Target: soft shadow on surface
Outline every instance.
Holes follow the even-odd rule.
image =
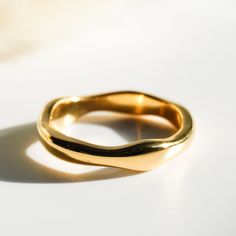
[[[2,130],[0,130],[0,180],[12,182],[31,183],[52,183],[81,182],[102,180],[123,177],[138,174],[139,172],[106,167],[84,173],[73,174],[61,172],[38,163],[30,158],[26,151],[31,145],[38,141],[38,136],[35,123]],[[104,118],[93,116],[87,118],[83,118],[82,123],[105,125],[112,129],[127,140],[128,142],[139,139],[139,136],[137,139],[137,121],[130,119],[125,119],[112,120],[106,122]],[[159,127],[159,133],[158,131],[158,126],[150,128],[150,123],[146,123],[146,125],[140,121],[143,124],[138,126],[143,128],[138,130],[139,134],[145,133],[145,136],[151,138],[154,133],[151,131],[155,130],[155,137],[157,133],[162,137],[170,134],[171,130],[164,129]]]
[[[42,165],[34,161],[27,155],[26,150],[30,145],[37,141],[38,141],[38,137],[36,128],[36,124],[28,124],[0,131],[0,180],[5,181],[15,182],[32,183],[52,183],[75,182],[79,182],[108,179],[122,177],[138,173],[132,171],[124,170],[113,168],[104,168],[86,173],[80,174],[69,174],[60,172]]]

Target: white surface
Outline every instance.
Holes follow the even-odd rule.
[[[59,18],[52,24],[43,24],[49,33],[56,28],[57,32],[47,37],[32,40],[33,47],[28,50],[11,50],[11,45],[6,45],[0,64],[0,107],[1,111],[0,126],[0,180],[1,198],[0,234],[5,236],[20,235],[114,235],[139,235],[143,236],[170,235],[186,236],[213,235],[223,235],[232,236],[236,234],[235,218],[236,214],[236,176],[235,172],[236,160],[235,151],[236,87],[236,8],[235,1],[183,1],[160,1],[149,0],[145,1],[114,1],[110,3],[104,2],[99,11],[88,2],[85,12],[89,12],[86,18],[69,20],[65,28],[55,27]],[[52,98],[67,95],[87,95],[122,89],[145,91],[183,104],[192,112],[196,125],[195,139],[189,149],[170,162],[153,171],[136,175],[120,170],[106,168],[79,166],[64,163],[51,157],[37,140],[35,122],[43,105]],[[92,126],[82,129],[86,137],[96,135],[97,139],[119,141],[123,138],[111,130],[104,130],[100,127]],[[2,29],[0,37],[7,37]],[[68,8],[63,14],[70,16]],[[43,17],[43,10],[38,17]]]

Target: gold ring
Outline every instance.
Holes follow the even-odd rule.
[[[76,96],[72,97],[64,97],[54,100],[47,104],[42,112],[38,121],[38,130],[41,141],[50,152],[64,160],[76,163],[80,163],[104,166],[109,166],[140,171],[150,170],[174,156],[188,144],[193,132],[193,123],[191,115],[186,109],[179,105],[173,103],[145,93],[126,91],[91,96],[81,97]],[[171,137],[160,139],[145,139],[136,141],[128,144],[117,146],[103,146],[93,144],[67,136],[61,130],[66,127],[68,123],[77,121],[79,117],[93,111],[108,111],[119,112],[137,115],[154,115],[162,117],[170,121],[176,127],[176,131]]]

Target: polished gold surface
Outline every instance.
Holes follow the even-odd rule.
[[[85,97],[65,97],[54,100],[47,104],[40,117],[38,123],[38,129],[41,141],[50,152],[62,159],[72,162],[96,165],[117,167],[139,171],[151,170],[174,156],[188,144],[193,131],[193,122],[190,114],[186,109],[181,106],[153,96],[145,93],[126,91],[117,92]],[[162,117],[168,120],[175,126],[176,130],[174,134],[167,138],[145,139],[136,141],[128,144],[117,146],[104,146],[92,144],[87,142],[70,137],[64,134],[63,130],[71,123],[78,121],[81,116],[94,111],[108,111],[132,114],[136,116],[145,115],[154,115]]]

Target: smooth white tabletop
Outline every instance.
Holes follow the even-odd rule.
[[[92,1],[33,1],[27,0],[20,3],[16,1],[0,1],[0,108],[1,112],[0,125],[0,211],[0,234],[5,236],[22,235],[28,236],[55,235],[92,235],[111,236],[129,235],[152,236],[163,235],[167,236],[236,235],[236,153],[235,149],[236,117],[236,3],[231,0],[201,0],[159,1],[155,0],[125,1]],[[187,107],[192,113],[195,123],[195,137],[190,147],[173,160],[152,171],[138,174],[117,169],[77,165],[67,163],[55,158],[39,143],[35,123],[42,108],[49,100],[57,97],[71,95],[88,95],[117,90],[136,90],[145,92],[177,102]],[[100,122],[85,123],[73,129],[77,136],[102,144],[117,144],[135,139],[135,122],[124,120],[120,122],[110,122],[107,126]],[[153,129],[145,128],[149,124],[141,124],[145,127],[142,132]]]

